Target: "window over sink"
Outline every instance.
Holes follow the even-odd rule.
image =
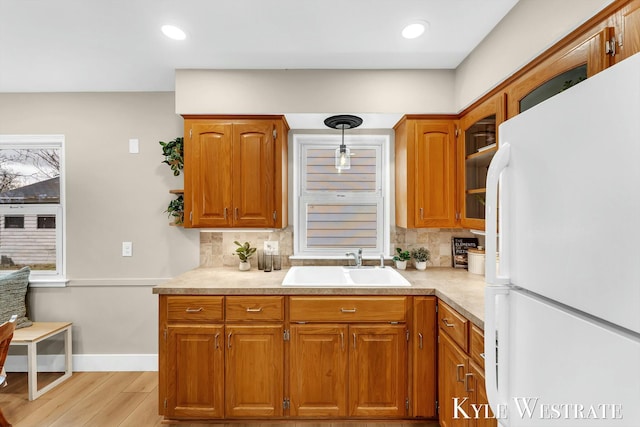
[[[344,258],[346,252],[361,247],[365,256],[377,257],[382,253],[389,254],[389,219],[390,215],[389,198],[389,169],[390,137],[386,135],[352,135],[345,138],[345,143],[349,148],[351,168],[339,170],[335,166],[335,153],[342,140],[339,135],[322,135],[298,134],[293,136],[294,165],[294,256],[314,258]]]

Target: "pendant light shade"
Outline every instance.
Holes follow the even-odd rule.
[[[362,119],[359,117],[351,115],[337,115],[335,116],[331,116],[324,120],[325,125],[331,128],[342,130],[342,134],[341,145],[335,150],[335,166],[338,171],[350,169],[351,165],[350,158],[350,150],[346,146],[344,142],[344,130],[356,128],[362,124]]]

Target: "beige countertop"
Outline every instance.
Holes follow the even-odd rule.
[[[260,270],[240,271],[234,267],[222,268],[196,268],[153,288],[153,293],[158,294],[183,295],[435,295],[458,311],[473,323],[482,328],[484,324],[484,276],[469,273],[465,270],[449,268],[429,268],[424,271],[410,269],[399,272],[413,285],[409,288],[391,288],[369,287],[346,288],[308,287],[282,287],[281,283],[288,269],[266,273]]]

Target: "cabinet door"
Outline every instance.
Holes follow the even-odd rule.
[[[252,121],[233,125],[233,225],[239,227],[273,227],[275,223],[274,214],[275,201],[274,197],[275,175],[275,149],[273,135],[275,128],[275,122],[268,120],[254,120]]]
[[[306,325],[291,325],[290,370],[291,415],[305,417],[347,417],[347,403],[348,329],[347,325],[330,324]]]
[[[459,200],[462,227],[471,229],[484,230],[485,226],[485,215],[486,179],[489,165],[497,149],[498,135],[498,126],[505,120],[506,104],[506,97],[502,94],[498,94],[467,113],[460,120],[460,134],[458,138],[458,148],[457,152],[458,164],[458,178]]]
[[[616,56],[616,61],[620,61],[631,56],[636,53],[640,52],[640,0],[635,0],[628,3],[620,12],[620,23],[621,27],[619,33],[618,40],[622,39],[622,46],[620,46],[620,55]]]
[[[167,329],[167,364],[168,368],[166,398],[167,402],[165,416],[169,418],[223,418],[224,388],[224,373],[223,364],[224,360],[222,344],[224,330],[222,326],[214,326],[202,325],[198,326],[170,325]]]
[[[244,326],[240,325],[226,325],[226,332],[225,388],[226,412],[226,417],[259,417],[282,416],[283,390],[284,379],[283,374],[283,325]]]
[[[453,121],[424,120],[417,123],[416,128],[414,157],[415,189],[415,201],[414,222],[416,227],[454,227],[456,222],[455,213],[455,150],[454,125]]]
[[[541,62],[508,87],[508,104],[507,113],[510,118],[561,92],[585,79],[594,75],[611,65],[612,59],[605,51],[605,41],[610,39],[613,34],[613,28],[607,27],[591,35],[585,35],[584,41],[572,48],[555,53]]]
[[[407,374],[407,350],[406,325],[351,325],[349,329],[349,398],[350,416],[357,417],[402,417],[408,413],[405,407],[408,394],[406,382]]]
[[[477,413],[472,409],[468,415],[471,417],[471,427],[497,427],[497,421],[493,416],[493,414],[489,407],[485,384],[484,371],[481,367],[470,361],[469,366],[469,372],[466,379],[467,389],[471,396],[470,401],[478,411]]]
[[[413,364],[413,411],[412,415],[416,417],[436,417],[436,412],[436,365],[436,336],[437,332],[436,321],[436,297],[414,297],[413,322],[415,333],[412,338]]]
[[[226,227],[231,225],[232,211],[232,124],[207,124],[185,121],[185,147],[184,151],[185,163],[184,171],[185,175],[185,227]]]
[[[466,354],[444,333],[439,333],[439,352],[438,363],[439,385],[439,421],[441,427],[467,427],[469,424],[469,419],[464,416],[470,414],[470,408],[468,399],[464,401],[468,394],[465,388],[465,376],[467,372],[468,358]],[[463,408],[456,415],[456,408]],[[457,399],[457,407],[454,399]]]

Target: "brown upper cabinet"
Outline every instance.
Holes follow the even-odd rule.
[[[287,137],[288,127],[283,116],[226,117],[206,116],[185,116],[184,170],[185,174],[185,227],[240,228],[282,228],[287,226]]]
[[[419,116],[405,116],[395,127],[395,169],[396,225],[403,228],[456,227],[455,172],[455,116],[445,116],[427,119]]]
[[[526,72],[507,88],[508,98],[508,117],[510,118],[524,111],[609,67],[613,61],[612,56],[606,45],[613,40],[614,32],[614,27],[606,27],[591,34],[585,35],[578,44],[568,48],[560,49],[543,60]]]
[[[485,214],[486,178],[489,165],[498,148],[498,127],[505,119],[506,101],[504,95],[498,94],[489,99],[463,116],[460,121],[460,129],[458,139],[458,183],[459,205],[461,209],[460,224],[465,228],[483,230],[485,226]]]

